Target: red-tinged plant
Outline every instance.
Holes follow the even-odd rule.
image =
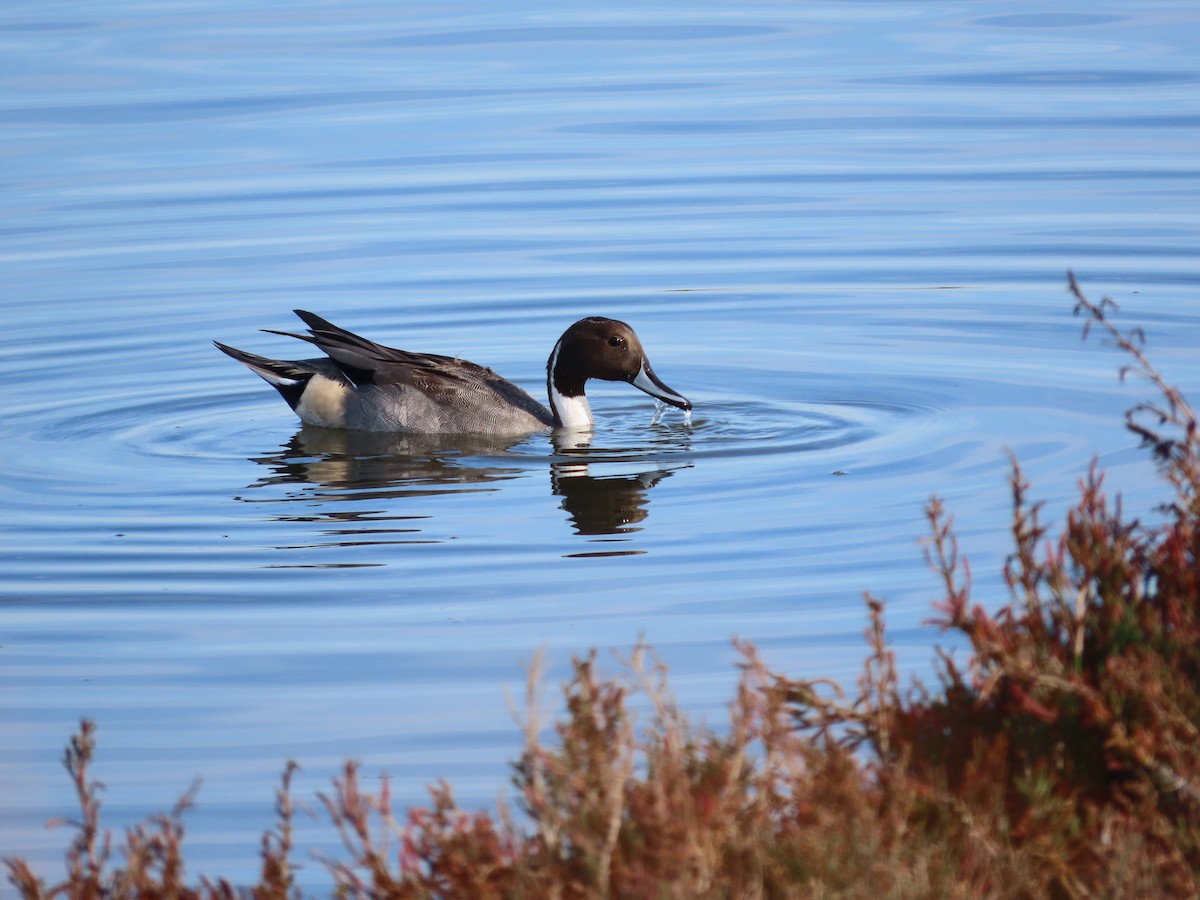
[[[76,830],[66,854],[66,878],[49,886],[22,859],[5,859],[10,881],[25,900],[45,900],[60,897],[76,900],[122,900],[127,897],[142,900],[232,900],[248,895],[258,900],[285,900],[296,895],[288,854],[292,850],[290,782],[296,767],[293,762],[288,765],[278,797],[279,826],[263,836],[263,871],[259,884],[244,892],[222,878],[214,882],[202,877],[196,886],[189,886],[185,879],[183,814],[193,805],[199,786],[198,781],[178,799],[170,812],[156,815],[126,830],[120,849],[123,865],[114,863],[112,833],[101,828],[99,793],[105,786],[89,777],[96,746],[94,722],[84,719],[65,752],[64,763],[74,786],[81,814],[79,821],[51,820],[50,827],[71,826]]]
[[[253,900],[287,900],[296,894],[295,874],[290,855],[294,849],[293,828],[295,809],[291,791],[292,781],[300,766],[294,761],[289,761],[285,768],[281,786],[276,793],[276,807],[277,825],[275,830],[264,832],[261,842],[260,854],[262,861],[259,882],[250,891]]]
[[[361,791],[357,763],[347,763],[342,777],[334,780],[333,793],[319,796],[342,840],[349,860],[325,859],[325,863],[334,878],[338,898],[398,898],[459,897],[497,898],[521,895],[512,890],[513,831],[505,822],[499,829],[486,813],[466,813],[457,808],[449,784],[441,783],[430,789],[433,807],[410,810],[403,826],[393,812],[389,780],[384,775],[378,795]]]
[[[869,749],[879,780],[908,778],[945,822],[990,807],[1012,849],[1024,852],[1046,876],[1045,889],[1064,896],[1088,896],[1120,873],[1159,892],[1188,897],[1200,889],[1200,507],[1200,443],[1196,416],[1182,395],[1146,360],[1141,332],[1121,333],[1112,322],[1113,302],[1090,303],[1072,277],[1070,289],[1089,329],[1100,328],[1131,360],[1121,375],[1137,374],[1159,389],[1161,402],[1139,404],[1128,413],[1127,426],[1150,447],[1174,495],[1155,526],[1132,520],[1104,492],[1103,477],[1094,464],[1080,485],[1080,497],[1058,538],[1050,538],[1015,459],[1012,464],[1013,550],[1004,569],[1012,602],[994,612],[971,600],[970,570],[960,558],[951,522],[937,499],[928,508],[932,534],[927,554],[945,589],[933,623],[965,637],[972,653],[965,672],[948,654],[941,655],[941,690],[932,694],[919,687],[901,698],[881,634],[879,608],[872,602],[872,655],[856,701],[821,693],[813,682],[791,684],[798,724],[829,742]],[[1113,850],[1118,840],[1125,849],[1136,843],[1142,863]]]
[[[85,719],[65,751],[63,761],[73,784],[81,815],[79,821],[52,820],[47,827],[75,826],[75,834],[66,853],[67,877],[64,882],[48,888],[22,860],[6,860],[11,880],[23,897],[32,898],[67,896],[81,900],[94,900],[106,896],[105,869],[111,854],[111,834],[101,832],[99,792],[104,788],[103,783],[91,781],[87,772],[95,751],[95,724]]]

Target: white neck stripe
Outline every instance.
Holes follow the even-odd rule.
[[[561,340],[556,344],[550,358],[547,369],[547,389],[552,409],[562,428],[572,430],[591,430],[595,424],[586,395],[566,396],[559,391],[554,379],[554,375],[561,346]]]

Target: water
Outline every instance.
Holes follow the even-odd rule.
[[[1163,492],[1119,416],[1148,390],[1116,380],[1117,355],[1096,341],[1083,344],[1063,286],[1070,268],[1093,297],[1112,295],[1169,378],[1200,397],[1200,180],[1195,11],[1183,2],[1061,4],[1054,13],[1016,13],[1001,3],[471,5],[399,10],[386,3],[15,5],[0,13],[3,177],[0,366],[5,527],[0,557],[0,848],[56,875],[67,835],[40,825],[73,809],[59,751],[81,715],[98,720],[108,825],[117,828],[169,805],[197,774],[205,779],[188,833],[192,874],[249,876],[285,759],[304,765],[296,792],[309,801],[346,757],[391,774],[401,803],[424,802],[423,785],[446,776],[466,806],[491,803],[519,742],[506,700],[541,647],[560,678],[572,651],[630,647],[642,634],[668,660],[686,710],[719,723],[734,674],[730,636],[752,638],[782,671],[852,680],[863,657],[864,589],[883,597],[905,668],[926,674],[937,635],[922,626],[938,588],[922,561],[923,503],[936,492],[953,510],[981,600],[999,602],[1008,504],[1005,447],[1016,452],[1053,515],[1096,453],[1134,512],[1150,513]],[[635,325],[663,379],[696,403],[691,422],[628,387],[605,385],[592,392],[599,427],[588,445],[540,434],[509,442],[347,439],[302,429],[272,390],[213,349],[209,339],[285,356],[296,343],[256,329],[297,327],[290,309],[308,308],[385,343],[476,359],[540,394],[545,358],[562,328],[581,315],[613,315]],[[302,846],[333,846],[330,829],[304,822]],[[321,889],[321,868],[307,859],[306,884]]]

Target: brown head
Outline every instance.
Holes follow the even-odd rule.
[[[590,427],[591,419],[585,397],[585,383],[590,378],[629,383],[664,402],[685,410],[693,408],[691,403],[660,380],[654,372],[638,337],[630,325],[617,320],[600,317],[590,317],[579,320],[566,330],[555,346],[547,365],[548,391],[557,422],[564,427]]]

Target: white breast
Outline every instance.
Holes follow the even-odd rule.
[[[295,409],[296,413],[302,421],[314,425],[332,428],[347,428],[346,411],[349,389],[345,384],[321,375],[315,375],[309,381]]]
[[[554,411],[560,420],[562,428],[572,430],[593,430],[594,420],[586,396],[564,396],[558,389],[553,377],[562,343],[561,338],[554,348],[547,369],[548,394]]]

